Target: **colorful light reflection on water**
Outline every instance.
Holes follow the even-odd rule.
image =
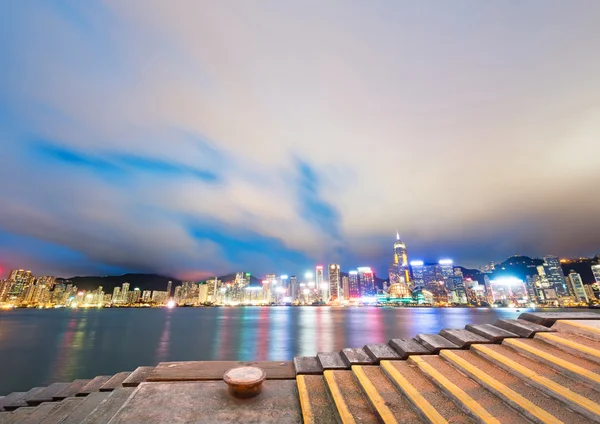
[[[460,328],[469,323],[492,323],[498,318],[515,318],[520,314],[513,309],[407,308],[258,307],[220,308],[131,309],[19,310],[0,311],[0,363],[3,367],[0,383],[0,395],[51,383],[114,373],[164,361],[207,360],[288,360],[298,355],[313,355],[317,352],[337,350],[346,347],[360,347],[366,344],[385,342],[392,338],[408,338],[420,333],[435,333],[444,328]]]

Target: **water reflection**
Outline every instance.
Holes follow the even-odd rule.
[[[159,309],[53,310],[49,311],[27,310],[0,311],[1,338],[0,349],[0,364],[12,364],[3,368],[0,383],[0,396],[12,391],[21,391],[56,381],[66,381],[129,370],[141,365],[152,365],[162,361],[201,360],[287,360],[299,355],[314,355],[318,352],[338,350],[345,347],[361,347],[366,344],[387,342],[390,338],[409,338],[419,333],[436,333],[443,328],[460,328],[469,323],[492,323],[499,318],[515,318],[520,314],[514,310],[474,308],[454,309],[409,308],[259,307],[242,308],[193,308]]]

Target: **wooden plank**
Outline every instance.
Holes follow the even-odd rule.
[[[470,345],[477,343],[491,343],[491,341],[468,330],[464,329],[443,329],[439,334],[451,342],[463,349],[470,347]]]
[[[357,365],[370,365],[374,363],[374,360],[361,348],[345,348],[340,352],[341,356],[344,361],[348,366]]]
[[[232,361],[187,361],[185,362],[165,362],[158,364],[146,379],[149,382],[191,381],[222,380],[224,373],[231,368],[246,366],[255,366],[262,369],[266,372],[268,380],[274,380],[295,379],[295,374],[292,361],[262,361],[254,362]]]
[[[10,411],[16,409],[20,407],[26,407],[27,405],[24,399],[29,392],[13,392],[6,396],[0,400],[0,411]]]
[[[323,369],[316,356],[301,356],[293,358],[295,373],[298,375],[319,375],[323,374]]]
[[[437,353],[442,349],[459,349],[459,346],[458,346],[442,336],[435,334],[419,334],[416,336],[416,340],[428,349],[430,352]]]
[[[504,329],[526,338],[533,337],[536,333],[541,332],[555,332],[556,330],[548,328],[544,326],[527,321],[518,319],[499,319],[493,324],[496,326]]]
[[[399,355],[401,359],[406,359],[412,355],[420,355],[429,354],[433,353],[424,346],[414,339],[393,339],[388,343]]]
[[[321,352],[317,354],[317,358],[324,370],[338,370],[349,369],[349,365],[346,364],[339,352]]]
[[[520,315],[519,319],[528,321],[537,324],[550,327],[558,320],[600,320],[600,313],[590,312],[527,312]]]
[[[92,379],[89,383],[82,387],[81,391],[76,396],[82,397],[87,395],[93,392],[99,391],[100,387],[108,381],[112,376],[97,376]]]
[[[137,367],[122,383],[123,387],[137,387],[141,383],[145,381],[147,377],[151,374],[155,367],[147,366]]]
[[[123,381],[132,373],[130,372],[120,372],[111,377],[107,382],[102,385],[99,389],[100,392],[108,392],[112,391],[117,388],[122,386]]]
[[[506,338],[516,338],[520,337],[516,334],[491,324],[474,325],[468,324],[465,328],[470,331],[489,340],[494,343],[499,343]]]

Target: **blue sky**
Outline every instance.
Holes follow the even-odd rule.
[[[319,263],[341,263],[343,271],[368,264],[384,275],[397,228],[408,246],[410,258],[432,261],[447,256],[468,267],[516,254],[578,256],[600,253],[600,202],[598,194],[600,143],[600,3],[593,1],[280,2],[112,1],[8,1],[0,3],[0,147],[0,269],[28,268],[37,273],[62,275],[156,272],[185,278],[245,270],[255,273],[301,273]]]

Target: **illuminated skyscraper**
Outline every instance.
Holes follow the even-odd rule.
[[[569,291],[566,282],[565,278],[559,258],[555,256],[544,256],[544,266],[546,270],[546,275],[549,282],[555,290],[558,296],[569,296]]]
[[[365,296],[369,297],[376,296],[377,293],[375,285],[374,273],[370,267],[357,267],[358,274],[360,293],[361,297]]]
[[[398,231],[396,237],[396,241],[394,244],[394,263],[397,268],[399,277],[401,278],[400,282],[402,282],[409,286],[410,282],[410,272],[407,255],[406,247],[405,243],[400,240]]]
[[[121,296],[120,298],[121,292],[121,288],[119,287],[115,287],[113,290],[112,299],[112,303],[115,304],[121,303]]]
[[[343,276],[342,279],[342,287],[343,293],[340,295],[342,295],[344,300],[349,300],[350,298],[349,278],[348,276]]]
[[[571,270],[568,276],[569,281],[571,288],[573,294],[576,302],[590,302],[586,292],[580,275],[573,270]]]
[[[169,298],[171,297],[172,285],[172,281],[168,281],[167,288],[167,297]]]
[[[348,285],[349,299],[357,299],[361,296],[359,280],[358,271],[349,271],[348,281]]]
[[[412,272],[413,279],[412,282],[413,287],[420,286],[424,286],[424,262],[420,260],[410,261],[410,265]]]
[[[130,299],[129,298],[129,290],[130,284],[128,283],[124,283],[122,284],[121,295],[121,303],[125,303],[125,304],[129,303]]]
[[[290,278],[290,294],[292,301],[296,301],[298,297],[299,294],[297,278],[294,274]]]
[[[10,291],[8,295],[14,298],[20,297],[25,290],[34,283],[34,277],[31,273],[31,271],[21,270],[12,270],[9,275],[9,281],[14,282],[11,286]]]
[[[592,272],[594,276],[596,283],[600,284],[600,264],[596,265],[593,265],[591,266]]]
[[[328,268],[329,272],[329,295],[331,300],[338,300],[340,297],[340,264],[330,264]]]
[[[316,287],[323,301],[329,301],[329,284],[324,282],[324,273],[323,266],[319,265],[316,268],[316,272],[315,277]]]

